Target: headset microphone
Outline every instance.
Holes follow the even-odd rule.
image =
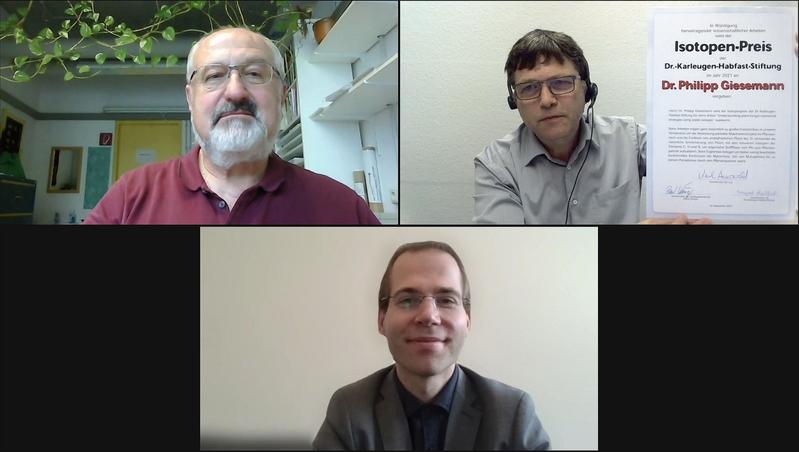
[[[592,118],[591,125],[591,131],[589,141],[589,146],[584,157],[577,174],[566,205],[567,209],[564,225],[568,223],[569,210],[572,196],[576,187],[577,180],[584,165],[587,160],[591,147],[594,127],[593,114],[594,113],[593,106],[596,100],[598,93],[598,86],[594,83],[588,82],[588,87],[586,91],[585,100],[586,102],[590,101],[588,109],[591,113]],[[586,113],[585,123],[588,124],[588,113]]]

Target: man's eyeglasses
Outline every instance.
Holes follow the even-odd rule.
[[[429,297],[433,298],[438,309],[447,308],[454,308],[462,305],[463,301],[460,296],[455,293],[443,293],[430,295],[426,295],[415,292],[400,292],[392,296],[384,297],[381,301],[393,300],[393,304],[399,308],[408,309],[413,309],[421,305],[425,298]]]
[[[526,100],[535,99],[541,96],[542,88],[545,83],[550,92],[554,95],[561,95],[570,93],[574,91],[576,81],[582,78],[578,75],[573,75],[542,81],[534,81],[522,83],[513,86],[514,94],[517,99],[522,100]]]
[[[191,75],[189,79],[190,83],[194,81],[196,76],[197,82],[207,91],[212,91],[220,88],[226,84],[230,77],[231,73],[234,69],[238,71],[240,79],[249,85],[262,85],[270,82],[273,77],[273,73],[277,73],[280,78],[279,71],[268,63],[260,62],[252,62],[236,65],[230,65],[218,63],[205,65],[195,70]]]

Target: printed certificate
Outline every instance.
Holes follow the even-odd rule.
[[[795,128],[797,89],[796,85],[795,26],[796,8],[721,7],[717,8],[654,9],[651,17],[648,54],[647,217],[672,217],[685,212],[690,218],[707,217],[723,220],[750,220],[773,221],[793,218],[796,212],[796,187],[797,165]]]

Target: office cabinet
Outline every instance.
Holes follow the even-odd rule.
[[[0,223],[16,223],[31,224],[33,219],[33,213],[36,189],[36,181],[22,178],[5,175],[0,175]]]

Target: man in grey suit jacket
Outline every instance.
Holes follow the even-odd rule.
[[[325,419],[313,442],[313,449],[350,449],[373,450],[393,449],[420,450],[514,449],[519,450],[548,450],[551,442],[536,414],[532,398],[523,391],[484,377],[456,362],[470,327],[470,297],[468,280],[461,260],[449,245],[439,242],[419,242],[402,245],[395,251],[383,276],[379,292],[378,329],[386,338],[395,363],[335,392],[330,401]]]

